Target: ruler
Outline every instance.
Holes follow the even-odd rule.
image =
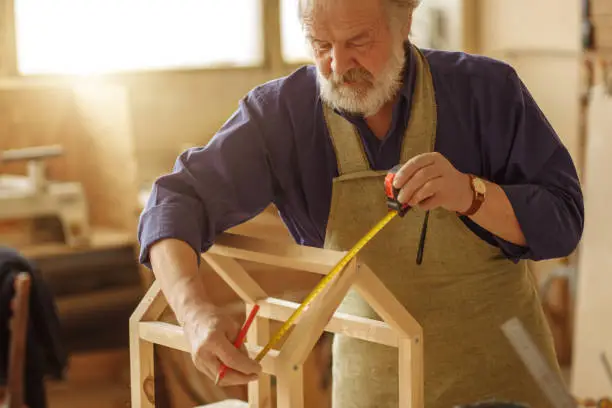
[[[258,354],[254,360],[261,361],[266,354],[281,340],[304,311],[317,296],[324,291],[329,283],[344,270],[348,264],[367,243],[395,217],[399,213],[396,211],[390,211],[387,215],[380,220],[369,232],[360,239],[357,243],[333,268],[315,287],[302,303],[285,322],[282,326],[266,345]]]
[[[576,403],[559,377],[549,367],[544,358],[518,318],[515,317],[509,320],[500,327],[509,341],[538,384],[541,389],[555,408],[576,408]]]

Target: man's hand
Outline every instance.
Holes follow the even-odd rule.
[[[425,210],[430,210],[441,207],[449,211],[462,213],[468,210],[473,200],[473,193],[468,175],[459,171],[440,153],[434,152],[416,156],[401,167],[394,179],[394,187],[399,188],[398,201],[405,204]],[[505,192],[499,185],[485,180],[487,191],[485,200],[478,211],[469,218],[493,234],[509,242],[522,246],[527,246],[527,242],[512,206]]]
[[[250,358],[247,353],[245,348],[237,349],[233,343],[238,334],[240,327],[234,320],[224,315],[212,306],[206,305],[188,311],[183,327],[185,335],[191,347],[192,360],[196,368],[214,381],[220,368],[221,362],[228,367],[225,376],[218,385],[224,386],[245,384],[258,378],[261,368],[260,364]]]
[[[416,156],[402,166],[396,174],[394,181],[394,187],[401,189],[397,199],[402,203],[407,204],[413,207],[418,207],[424,210],[431,210],[440,207],[449,211],[460,212],[466,211],[470,207],[473,195],[470,185],[469,176],[459,171],[440,153],[434,152]]]
[[[164,239],[151,246],[150,255],[153,270],[165,296],[179,323],[183,328],[191,349],[192,360],[197,369],[215,381],[222,361],[228,368],[220,385],[233,385],[244,384],[256,378],[261,369],[259,364],[247,356],[244,348],[238,351],[233,344],[241,327],[230,318],[222,313],[210,300],[201,278],[198,275],[197,255],[186,242],[175,239]]]

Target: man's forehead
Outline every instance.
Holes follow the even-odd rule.
[[[350,35],[358,35],[361,31],[365,31],[380,23],[382,15],[382,0],[300,0],[302,4],[305,8],[302,8],[305,27],[309,33],[316,32],[320,34],[332,31],[340,31],[345,32]]]

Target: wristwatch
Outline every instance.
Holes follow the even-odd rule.
[[[486,197],[486,185],[484,181],[480,178],[471,174],[468,174],[470,181],[470,185],[473,192],[473,198],[472,203],[470,207],[467,211],[460,213],[460,215],[469,216],[473,215],[477,212],[484,201]]]

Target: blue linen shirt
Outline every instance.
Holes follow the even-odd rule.
[[[140,217],[138,236],[141,245],[140,262],[150,268],[149,247],[159,239],[173,238],[185,241],[198,253],[206,251],[214,242],[216,235],[255,216],[273,202],[297,244],[319,247],[323,245],[331,198],[332,180],[338,173],[336,158],[322,114],[322,105],[314,66],[304,66],[285,77],[270,81],[253,89],[241,99],[238,108],[206,146],[190,149],[179,156],[172,171],[156,180],[146,207]],[[514,245],[488,232],[466,217],[461,218],[471,230],[484,240],[500,248],[502,254],[515,262],[521,259],[540,260],[567,256],[576,248],[583,231],[584,206],[581,188],[572,158],[514,69],[501,61],[465,53],[423,49],[429,63],[436,95],[438,121],[435,151],[442,153],[459,171],[475,174],[500,185],[508,196],[526,238],[527,247]],[[373,170],[387,170],[399,162],[401,142],[409,117],[415,75],[414,58],[408,51],[401,94],[394,108],[390,130],[381,141],[375,136],[362,117],[340,113],[357,127]]]

